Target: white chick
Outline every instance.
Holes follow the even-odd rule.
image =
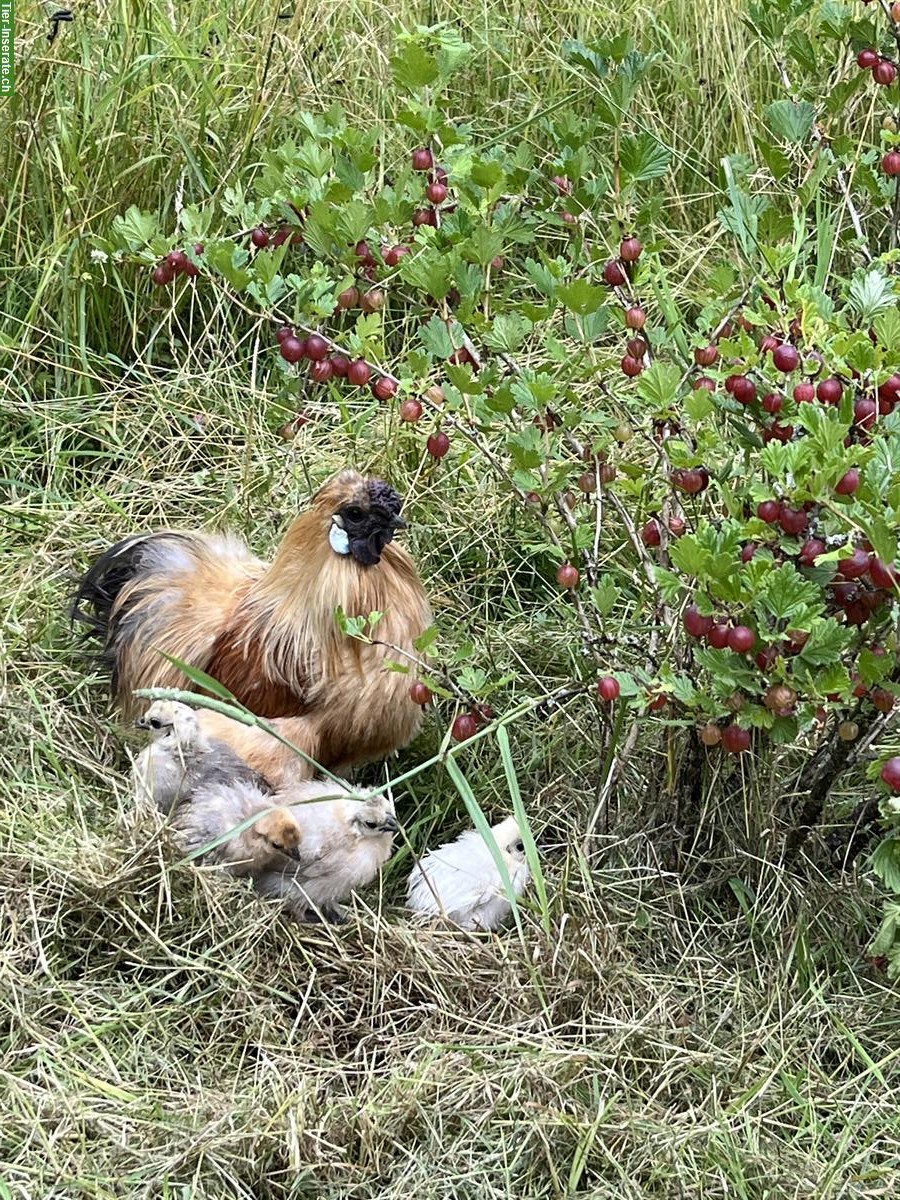
[[[285,862],[281,870],[264,871],[255,878],[255,886],[260,894],[283,899],[293,916],[306,920],[322,919],[336,923],[344,919],[338,902],[372,882],[392,853],[393,834],[399,829],[392,801],[376,792],[359,801],[341,793],[340,785],[322,781],[308,781],[280,790],[274,798],[282,805],[288,805],[302,832],[302,852],[300,863]]]
[[[135,720],[136,727],[151,732],[151,742],[140,754],[134,763],[133,778],[136,798],[151,797],[161,812],[168,815],[177,804],[201,785],[224,785],[239,781],[254,785],[264,792],[269,786],[238,754],[222,741],[210,738],[202,732],[196,710],[179,702],[158,700],[151,704],[145,715]]]
[[[273,804],[272,797],[251,783],[238,780],[230,783],[203,783],[177,808],[172,818],[171,826],[176,843],[187,854],[216,841],[251,817],[258,816],[254,822],[224,842],[214,847],[201,857],[204,862],[222,864],[230,874],[255,876],[270,868],[283,868],[290,860],[302,860],[302,831],[291,809]]]
[[[463,930],[495,930],[512,911],[498,868],[482,835],[477,830],[467,830],[455,840],[427,853],[413,869],[408,882],[407,907],[422,918],[444,917]],[[492,828],[492,833],[505,863],[515,895],[521,895],[529,881],[530,875],[520,831],[515,819],[510,817]]]

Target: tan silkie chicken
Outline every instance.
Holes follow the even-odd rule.
[[[200,856],[204,863],[223,865],[231,875],[255,877],[267,869],[283,869],[289,860],[301,861],[303,836],[299,822],[291,809],[273,804],[273,798],[251,783],[236,781],[228,784],[214,783],[200,785],[175,811],[171,823],[174,839],[181,850],[190,853],[211,845],[252,817],[257,817],[252,823]]]
[[[323,781],[306,781],[281,790],[276,799],[295,817],[302,833],[302,846],[298,862],[284,861],[280,869],[267,870],[255,875],[254,884],[258,893],[283,900],[292,916],[306,920],[320,918],[332,923],[345,919],[338,903],[373,881],[392,853],[394,834],[398,829],[393,802],[383,795],[369,792],[363,800],[343,795],[339,785]]]
[[[254,713],[267,719],[311,758],[337,774],[408,744],[417,731],[422,710],[408,697],[410,676],[388,670],[384,660],[414,653],[413,643],[431,622],[430,608],[412,558],[392,539],[404,526],[399,495],[387,484],[346,469],[317,491],[310,510],[295,518],[271,564],[254,557],[242,541],[232,535],[166,531],[133,536],[112,547],[93,564],[80,583],[72,611],[102,640],[115,698],[126,715],[141,706],[133,691],[151,686],[190,687],[188,679],[159,652],[171,655],[217,679]],[[204,734],[225,740],[254,768],[276,786],[288,771],[293,778],[309,777],[313,770],[267,733],[206,710],[198,717]],[[334,618],[338,606],[350,617],[383,612],[375,637],[397,649],[365,644],[342,634]]]
[[[133,774],[136,799],[150,798],[161,812],[168,814],[181,801],[198,787],[243,782],[252,784],[264,791],[268,790],[265,779],[256,772],[225,742],[206,736],[201,729],[197,712],[185,704],[173,701],[154,701],[143,716],[135,721],[136,728],[150,732],[150,742],[135,760]]]

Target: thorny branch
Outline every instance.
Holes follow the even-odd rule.
[[[828,796],[838,777],[860,760],[900,714],[900,707],[896,707],[889,713],[870,717],[866,732],[855,742],[841,741],[837,728],[801,771],[794,793],[807,796],[795,824],[788,832],[785,839],[784,861],[788,862],[795,858],[811,831],[819,822]],[[900,668],[890,675],[895,682],[900,675]]]

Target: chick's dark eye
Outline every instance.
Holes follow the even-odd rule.
[[[517,841],[514,846],[515,851],[520,852],[524,852],[524,843],[521,841]]]
[[[157,730],[162,727],[162,723],[159,719],[155,718],[150,718],[149,723],[151,729]]]
[[[378,822],[374,821],[365,821],[366,827],[373,830],[378,828]]]
[[[361,519],[364,515],[363,510],[358,506],[352,505],[344,509],[344,515],[351,520],[355,521]]]

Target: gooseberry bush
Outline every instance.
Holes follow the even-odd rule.
[[[453,87],[471,52],[455,32],[438,26],[400,35],[391,66],[402,101],[394,147],[382,147],[377,132],[351,127],[339,109],[299,116],[293,137],[267,151],[252,178],[231,180],[219,204],[184,206],[168,233],[153,215],[131,209],[116,220],[102,248],[121,273],[146,271],[153,303],[174,308],[225,298],[263,324],[284,399],[300,408],[280,429],[290,438],[306,419],[310,394],[324,403],[395,407],[436,465],[462,450],[477,455],[528,516],[527,551],[544,559],[548,584],[563,593],[585,666],[571,693],[593,693],[606,732],[613,707],[652,737],[652,713],[706,756],[730,756],[745,767],[780,754],[798,767],[792,788],[801,798],[786,845],[796,850],[842,769],[865,757],[888,832],[872,861],[888,887],[900,894],[900,775],[887,727],[897,701],[898,515],[900,508],[900,314],[897,285],[900,139],[896,121],[899,16],[881,7],[779,0],[749,7],[748,30],[776,66],[784,93],[762,112],[755,157],[738,154],[720,164],[722,247],[689,285],[659,217],[658,187],[672,169],[676,151],[639,118],[638,96],[658,65],[627,38],[564,48],[572,74],[589,84],[593,103],[540,119],[545,155],[521,137],[486,144],[452,113]],[[451,736],[465,741],[494,713],[484,702],[503,683],[472,666],[433,672],[414,687],[417,704],[441,695],[461,702]],[[615,620],[646,628],[646,644],[622,662],[608,631]],[[900,974],[900,905],[892,906],[876,947]],[[884,109],[879,135],[861,146],[860,126],[868,105]]]

